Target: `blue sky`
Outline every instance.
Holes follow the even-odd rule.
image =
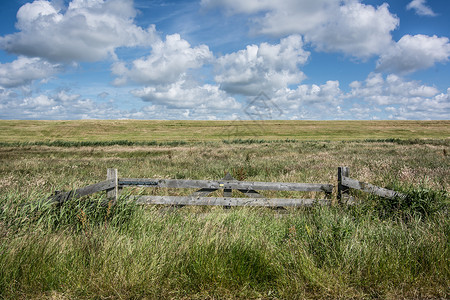
[[[0,2],[0,119],[168,119],[239,120],[261,118],[320,120],[425,119],[450,119],[450,32],[450,2],[445,0],[366,1],[354,0],[196,0],[189,1],[73,0],[33,1],[16,0]]]

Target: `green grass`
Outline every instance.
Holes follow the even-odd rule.
[[[164,299],[316,299],[331,298],[374,299],[449,298],[450,265],[449,170],[450,139],[434,135],[424,135],[412,124],[408,136],[374,136],[361,132],[357,140],[315,140],[283,136],[237,137],[216,140],[208,135],[202,141],[190,127],[193,138],[178,138],[174,129],[167,137],[143,139],[142,133],[103,140],[100,129],[86,140],[61,133],[60,139],[47,138],[27,139],[23,137],[42,125],[3,135],[0,151],[0,299]],[[126,194],[187,194],[189,190],[165,189],[124,189],[125,195],[113,207],[102,193],[56,206],[40,201],[56,190],[68,190],[104,180],[107,168],[118,168],[121,177],[220,179],[227,171],[239,180],[326,183],[336,184],[337,166],[348,166],[352,178],[400,191],[409,195],[406,199],[385,200],[358,192],[352,192],[362,203],[351,207],[331,206],[278,211],[262,208],[186,207],[178,209],[163,206],[139,207],[127,201]],[[268,197],[323,197],[318,193],[263,192]],[[181,128],[189,122],[161,122]],[[58,130],[50,128],[47,132],[50,136]]]
[[[450,224],[447,214],[437,213],[422,219],[412,218],[406,223],[398,219],[393,220],[382,218],[369,210],[362,212],[362,207],[342,208],[317,207],[310,209],[291,210],[285,215],[266,209],[253,209],[241,208],[224,211],[219,208],[168,210],[152,207],[145,210],[129,204],[118,203],[127,213],[117,210],[108,212],[108,208],[97,205],[89,206],[77,202],[59,210],[47,210],[46,219],[68,215],[49,225],[41,219],[22,219],[20,215],[2,233],[0,268],[0,290],[5,298],[36,297],[103,298],[375,298],[448,297],[448,282],[450,271],[448,266],[449,250],[448,236]],[[14,202],[20,199],[8,199]]]

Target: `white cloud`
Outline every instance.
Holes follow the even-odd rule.
[[[318,49],[326,51],[337,51],[363,59],[382,53],[392,41],[390,32],[398,26],[399,22],[398,18],[389,12],[387,3],[376,8],[370,5],[363,4],[358,1],[324,0],[311,1],[307,0],[282,0],[278,1],[260,0],[245,1],[229,0],[202,0],[203,7],[223,7],[230,13],[239,13],[254,14],[253,23],[257,32],[281,37],[291,34],[299,34],[304,35],[306,41],[313,43]]]
[[[19,106],[27,108],[36,108],[34,107],[46,108],[50,106],[54,106],[57,102],[55,100],[45,95],[40,95],[36,97],[28,97],[24,99],[22,103],[19,103]]]
[[[216,62],[216,72],[215,81],[220,84],[221,88],[227,92],[248,95],[257,95],[261,90],[269,94],[279,89],[288,87],[288,85],[298,83],[304,79],[305,75],[298,69],[298,65],[305,64],[308,58],[310,53],[302,49],[304,43],[299,35],[293,35],[281,40],[279,44],[273,45],[267,43],[263,43],[259,45],[249,45],[246,49],[219,57]]]
[[[231,97],[214,85],[199,85],[194,82],[180,81],[169,85],[159,85],[155,87],[146,87],[132,91],[134,95],[151,104],[138,109],[124,110],[118,109],[116,103],[120,100],[108,95],[108,101],[95,101],[67,91],[37,93],[36,95],[26,87],[18,89],[10,89],[0,88],[0,119],[84,119],[88,118],[105,119],[113,118],[152,119],[246,119],[250,117],[244,113],[253,107],[247,108],[251,103],[244,104]],[[378,73],[372,73],[363,81],[355,81],[350,85],[351,91],[345,94],[339,87],[339,81],[329,81],[320,85],[300,85],[293,89],[287,88],[279,90],[268,99],[264,99],[266,106],[255,108],[260,113],[267,113],[266,108],[270,110],[272,119],[372,119],[376,118],[411,119],[447,119],[450,114],[450,88],[443,92],[432,86],[425,85],[415,81],[409,81],[392,74],[385,77]],[[280,110],[274,110],[275,104]]]
[[[431,67],[438,62],[446,62],[449,60],[450,52],[450,45],[448,37],[443,37],[420,35],[410,36],[412,35],[405,35],[392,47],[387,50],[380,58],[377,63],[377,70],[398,73],[408,73]]]
[[[431,98],[424,98],[422,102],[417,103],[413,103],[407,106],[393,107],[389,107],[385,109],[390,113],[389,118],[396,119],[409,119],[422,120],[435,119],[448,120],[450,112],[450,88],[444,93],[440,93]]]
[[[421,101],[425,98],[429,98],[434,96],[440,92],[434,87],[423,85],[416,81],[406,81],[397,75],[389,74],[385,80],[380,73],[371,73],[364,82],[360,82],[356,81],[351,83],[350,86],[352,89],[348,95],[348,97],[363,99],[367,102],[373,103],[379,105],[384,105],[401,104],[405,105]]]
[[[90,119],[94,118],[103,119],[107,119],[113,117],[118,119],[123,113],[116,108],[111,103],[107,102],[100,103],[84,98],[77,94],[73,94],[63,91],[50,95],[43,94],[22,96],[13,93],[13,92],[0,89],[0,119],[48,119],[52,120],[63,119]]]
[[[240,108],[240,104],[233,98],[229,96],[217,86],[209,84],[201,85],[191,77],[190,70],[202,68],[204,64],[209,63],[213,60],[213,54],[206,45],[192,46],[178,34],[167,35],[165,41],[160,41],[152,45],[152,50],[149,56],[134,60],[129,67],[125,62],[118,62],[112,65],[112,73],[118,77],[114,81],[114,85],[122,85],[131,82],[145,85],[144,87],[130,91],[133,95],[147,102],[152,102],[153,106],[165,111],[172,116],[177,115],[182,118],[195,118],[199,116],[205,117],[205,113],[213,114],[218,110],[227,111]],[[180,108],[185,111],[180,115]],[[174,112],[178,109],[178,114]]]
[[[409,10],[411,9],[415,10],[416,14],[423,16],[436,16],[436,15],[431,8],[426,5],[426,0],[413,0],[407,5],[407,9]]]
[[[151,119],[174,120],[231,120],[235,119],[235,115],[228,111],[223,111],[211,113],[210,109],[200,108],[193,108],[185,109],[173,108],[162,105],[151,105],[143,107],[137,111],[128,112],[123,114],[124,118],[141,119]]]
[[[20,56],[17,59],[10,63],[0,64],[0,86],[9,88],[16,87],[28,84],[32,82],[33,80],[46,79],[62,69],[61,65],[53,64],[38,58],[29,58]]]
[[[351,90],[344,98],[350,99],[359,100],[359,103],[364,102],[369,106],[356,108],[360,112],[365,109],[366,115],[361,116],[367,119],[369,111],[366,110],[382,109],[391,114],[391,118],[406,119],[447,119],[450,114],[450,99],[449,95],[450,89],[446,93],[439,93],[439,90],[435,87],[424,85],[417,81],[407,81],[396,75],[391,74],[384,79],[382,75],[378,73],[371,73],[364,82],[355,81],[350,84]]]
[[[352,119],[363,120],[373,119],[374,113],[373,107],[371,107],[363,106],[359,104],[354,104],[349,110],[349,112],[352,117]]]
[[[145,101],[149,101],[157,105],[163,105],[172,108],[197,109],[209,109],[211,114],[215,110],[225,110],[230,111],[240,109],[241,105],[232,97],[228,96],[225,92],[219,89],[218,86],[208,84],[200,85],[194,82],[188,82],[184,80],[181,80],[168,85],[161,85],[154,87],[146,87],[132,91],[133,95],[140,98]]]
[[[69,91],[63,91],[39,93],[32,95],[28,91],[16,92],[9,89],[4,89],[0,87],[0,119],[43,119],[54,120],[77,119],[180,119],[199,119],[203,120],[214,119],[222,119],[224,120],[233,118],[233,109],[239,111],[242,107],[232,98],[227,97],[225,93],[221,91],[217,88],[209,93],[210,98],[205,100],[204,103],[197,103],[191,107],[181,108],[166,106],[163,101],[157,104],[147,105],[140,108],[133,108],[128,110],[118,109],[115,101],[113,97],[107,101],[94,101],[90,99]],[[197,91],[197,96],[203,97],[208,95],[208,92]],[[220,94],[223,98],[221,103],[215,103],[220,100],[215,94]],[[209,87],[202,87],[206,90]]]
[[[341,115],[341,110],[339,103],[342,101],[343,93],[340,89],[338,81],[327,81],[325,84],[319,85],[314,84],[310,85],[303,84],[294,89],[287,88],[278,90],[273,96],[271,100],[281,108],[285,117],[289,117],[292,119],[332,119]]]
[[[274,101],[281,104],[289,104],[294,105],[298,108],[316,104],[332,104],[337,105],[339,102],[342,95],[342,91],[340,90],[338,81],[327,81],[325,84],[319,85],[314,84],[310,85],[300,85],[295,89],[286,89],[277,91],[274,97]]]
[[[398,19],[389,12],[388,7],[386,3],[376,8],[370,5],[366,5],[355,2],[350,2],[339,7],[337,12],[334,12],[327,17],[327,21],[323,23],[318,27],[306,32],[306,39],[316,45],[318,49],[333,52],[342,52],[360,58],[365,58],[382,53],[392,42],[391,32],[397,27],[399,23]]]
[[[193,48],[186,40],[182,39],[179,34],[167,35],[166,40],[155,43],[152,47],[152,53],[147,57],[138,59],[133,62],[131,68],[127,68],[126,64],[122,62],[115,63],[112,68],[112,73],[118,77],[114,82],[117,86],[125,83],[130,79],[135,82],[145,84],[154,84],[171,83],[180,80],[188,70],[202,67],[204,63],[211,61],[213,57],[212,53],[206,45],[201,45]]]
[[[298,85],[295,89],[287,88],[279,89],[270,96],[263,93],[253,97],[249,96],[243,110],[244,114],[238,117],[243,118],[257,120],[296,119],[335,119],[343,116],[342,108],[338,104],[342,102],[343,96],[343,92],[340,90],[338,81],[327,81],[325,84],[319,85],[314,84],[310,85]]]
[[[17,22],[16,26],[19,32],[0,37],[0,48],[11,53],[32,57],[39,57],[54,62],[95,61],[115,56],[115,48],[120,47],[131,47],[139,45],[148,45],[157,39],[154,26],[145,30],[132,23],[136,14],[132,0],[95,0],[91,1],[79,0],[73,0],[66,9],[61,9],[52,2],[43,0],[38,0],[21,6],[17,14]]]

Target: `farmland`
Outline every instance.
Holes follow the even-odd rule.
[[[277,140],[291,139],[300,140],[337,140],[388,139],[444,139],[450,137],[450,121],[301,121],[157,121],[113,120],[53,121],[10,121],[0,120],[0,142],[21,142],[80,141],[115,141],[124,140],[136,142],[151,141],[161,142],[166,141],[219,141],[229,138]]]
[[[244,122],[230,121],[0,121],[0,298],[90,299],[95,298],[182,298],[193,299],[216,298],[261,298],[265,299],[320,298],[449,298],[450,223],[448,213],[448,199],[450,171],[450,121],[345,121],[341,122],[291,121]],[[228,172],[239,180],[258,181],[329,183],[336,185],[337,166],[349,166],[351,177],[409,194],[408,202],[385,200],[371,196],[355,193],[362,204],[350,207],[339,206],[290,209],[283,211],[259,208],[184,207],[177,209],[162,206],[138,207],[126,200],[126,193],[137,193],[178,195],[189,191],[177,190],[129,189],[115,206],[103,206],[105,194],[69,202],[61,207],[36,204],[56,190],[68,190],[104,180],[107,168],[118,168],[120,176],[192,179],[220,179]],[[293,192],[264,192],[267,197],[297,197]],[[316,197],[315,193],[299,192],[299,196]]]

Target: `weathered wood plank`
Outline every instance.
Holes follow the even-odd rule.
[[[81,188],[75,190],[74,194],[79,197],[85,196],[91,194],[102,191],[110,189],[115,187],[115,181],[116,180],[112,179],[111,180],[107,180]]]
[[[365,192],[377,195],[385,198],[392,199],[396,197],[405,197],[405,195],[401,193],[383,188],[373,185],[369,183],[361,182],[357,180],[348,177],[342,176],[342,185],[348,187],[355,189],[361,190]]]
[[[198,188],[221,189],[255,190],[291,191],[320,192],[326,192],[331,193],[334,185],[328,184],[302,183],[261,182],[256,182],[236,181],[232,180],[228,181],[220,180],[216,181],[210,180],[192,180],[170,179],[156,179],[148,178],[144,179],[138,178],[119,178],[118,182],[120,187],[129,186],[139,186],[173,188]]]
[[[276,198],[239,198],[217,197],[205,197],[183,196],[136,196],[131,198],[133,198],[137,204],[154,204],[177,205],[205,205],[228,206],[251,206],[274,207],[295,207],[319,205],[329,205],[332,201],[323,199],[318,200],[314,199],[298,199]]]
[[[107,180],[78,189],[69,192],[59,193],[53,196],[49,197],[49,200],[57,202],[62,203],[73,197],[74,198],[78,198],[89,195],[94,193],[111,189],[115,187],[115,180],[113,179],[109,179],[111,180]]]

